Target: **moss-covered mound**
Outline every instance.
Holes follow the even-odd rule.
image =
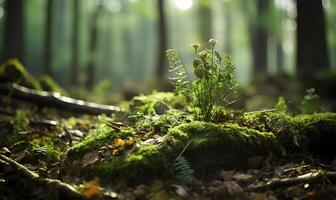
[[[334,145],[336,141],[336,113],[320,113],[309,115],[299,115],[294,117],[281,113],[257,113],[245,116],[241,123],[241,125],[255,130],[271,132],[275,134],[281,144],[286,151],[293,152],[312,153],[331,160],[336,154],[334,150]]]
[[[16,59],[10,59],[0,66],[0,83],[5,83],[7,82],[16,83],[29,88],[38,90],[42,88],[40,86],[39,84],[28,72],[20,62]]]
[[[240,125],[232,123],[215,124],[196,121],[179,125],[170,129],[168,133],[162,137],[160,141],[155,144],[139,138],[137,131],[129,127],[120,130],[109,127],[107,122],[98,125],[86,139],[71,148],[68,152],[64,164],[65,172],[73,173],[90,177],[98,177],[103,180],[111,182],[123,180],[132,183],[159,178],[172,178],[174,174],[173,161],[186,145],[190,143],[183,155],[185,156],[198,175],[208,174],[220,168],[247,168],[251,158],[271,155],[289,154],[294,152],[311,153],[329,158],[336,155],[332,148],[336,141],[336,114],[328,113],[291,117],[287,115],[274,113],[258,113],[245,116]],[[135,141],[130,147],[117,154],[112,153],[116,150],[116,141],[119,137],[124,141],[131,139]],[[106,154],[106,145],[110,148],[111,153]],[[84,159],[85,165],[81,164]]]

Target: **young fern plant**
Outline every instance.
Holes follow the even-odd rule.
[[[197,43],[193,43],[192,46],[195,52],[195,58],[193,62],[193,73],[195,78],[192,80],[184,63],[177,49],[168,49],[166,53],[170,65],[169,67],[169,71],[174,74],[174,77],[170,78],[177,93],[181,93],[191,101],[195,117],[197,120],[208,121],[212,121],[214,117],[221,107],[227,107],[232,101],[232,100],[237,93],[237,83],[234,74],[234,66],[229,56],[222,56],[214,49],[217,42],[214,38],[209,40],[210,48],[199,52],[201,46]]]

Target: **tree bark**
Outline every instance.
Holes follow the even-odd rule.
[[[326,29],[325,19],[322,4],[322,0],[297,0],[297,63],[297,73],[299,77],[304,78],[311,78],[315,75],[318,70],[325,69],[329,68],[329,62],[327,46]]]
[[[97,52],[98,32],[98,24],[97,24],[99,16],[103,8],[103,5],[99,4],[93,14],[91,24],[91,32],[89,54],[89,60],[87,70],[87,80],[86,85],[87,89],[91,90],[95,82],[96,76],[96,62]]]
[[[79,70],[79,20],[80,10],[79,6],[80,6],[79,0],[73,0],[73,23],[72,42],[72,55],[71,66],[70,79],[70,83],[73,87],[74,86],[78,85]]]
[[[7,12],[5,23],[4,44],[4,58],[5,60],[11,58],[18,58],[23,64],[24,62],[24,1],[22,0],[7,0],[5,4],[5,8]]]
[[[255,27],[252,27],[252,43],[253,65],[253,73],[255,76],[261,74],[266,74],[267,72],[267,60],[268,62],[267,55],[268,48],[267,43],[268,35],[266,23],[268,8],[269,10],[269,0],[257,0],[257,11],[256,22]]]
[[[46,16],[47,16],[45,24],[45,36],[44,59],[44,73],[49,75],[52,76],[52,65],[51,67],[52,61],[52,48],[53,26],[53,8],[54,0],[48,0],[47,3],[46,8]]]
[[[165,53],[167,46],[166,24],[166,22],[164,8],[164,4],[165,0],[158,0],[158,16],[159,14],[158,21],[158,55],[157,68],[156,75],[157,79],[162,80],[164,77],[166,67],[165,57]]]

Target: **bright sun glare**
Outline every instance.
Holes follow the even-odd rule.
[[[191,8],[193,5],[193,0],[174,0],[174,2],[177,8],[182,10],[186,10]]]

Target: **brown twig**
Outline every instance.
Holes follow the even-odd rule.
[[[316,172],[312,172],[292,178],[287,178],[272,180],[264,184],[260,184],[255,186],[251,186],[246,190],[255,192],[258,191],[264,191],[269,189],[273,189],[278,187],[287,186],[293,185],[301,183],[308,183],[315,182],[321,179],[328,178],[328,179],[332,178],[335,179],[336,177],[336,173],[335,171],[329,172],[325,172],[321,170],[320,170]]]

